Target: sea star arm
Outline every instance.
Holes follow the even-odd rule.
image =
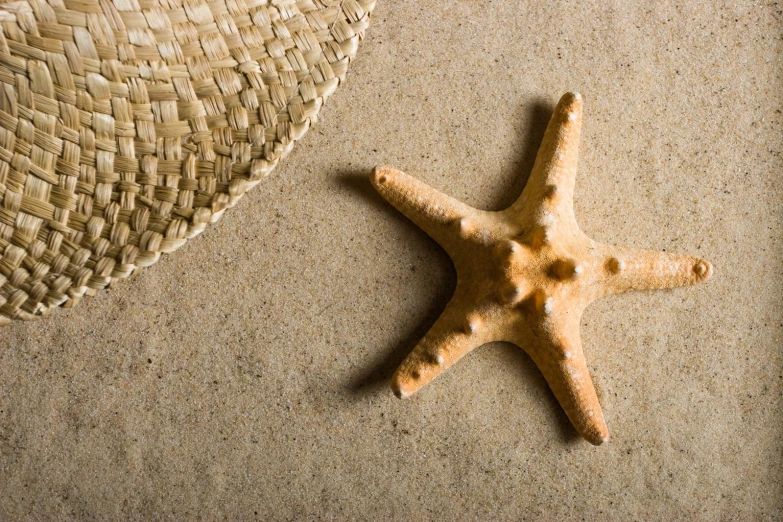
[[[712,265],[706,260],[693,256],[641,249],[601,246],[604,255],[600,256],[605,260],[604,277],[599,286],[600,296],[621,293],[632,290],[646,290],[672,288],[693,285],[707,280],[712,275]]]
[[[444,194],[424,183],[402,172],[390,167],[379,166],[375,168],[370,177],[371,182],[377,191],[396,208],[445,248],[449,249],[457,239],[461,220],[466,216],[477,212],[475,209]]]
[[[465,308],[455,296],[445,310],[423,338],[401,364],[392,378],[392,389],[399,398],[407,398],[427,384],[469,352],[489,341],[476,330],[475,326],[466,315]]]
[[[608,440],[608,431],[583,352],[579,332],[580,313],[570,313],[563,316],[553,318],[537,328],[538,334],[514,343],[520,345],[527,351],[542,373],[558,401],[577,431],[587,440],[597,446]]]
[[[525,188],[519,198],[506,212],[516,217],[519,222],[536,223],[539,228],[545,228],[551,231],[563,228],[577,227],[573,209],[573,202],[582,117],[582,97],[577,93],[566,93],[557,104],[546,130],[537,155],[535,163]]]

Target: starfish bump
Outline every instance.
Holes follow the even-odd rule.
[[[627,291],[680,287],[704,281],[713,274],[710,262],[691,256],[599,244],[586,236],[578,227],[572,208],[582,114],[582,96],[568,92],[559,101],[548,125],[527,185],[518,200],[504,211],[492,212],[474,209],[391,167],[376,167],[371,176],[372,185],[389,202],[437,241],[451,257],[457,270],[457,288],[443,313],[398,369],[392,379],[392,388],[399,397],[409,397],[475,348],[492,341],[507,341],[522,347],[536,363],[575,428],[588,441],[597,445],[608,440],[608,431],[582,350],[579,332],[581,314],[591,302],[605,296]]]

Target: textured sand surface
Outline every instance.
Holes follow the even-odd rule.
[[[783,256],[781,216],[783,212],[783,6],[772,2],[584,3],[558,6],[547,2],[420,2],[381,2],[347,83],[329,101],[319,123],[272,175],[203,235],[119,287],[35,323],[15,324],[0,330],[0,519],[426,519],[783,520]],[[586,311],[582,325],[583,345],[613,440],[597,449],[578,437],[529,357],[511,344],[489,344],[475,351],[411,400],[399,401],[388,388],[390,374],[442,311],[455,286],[455,274],[445,251],[376,195],[365,176],[376,163],[390,164],[475,207],[497,210],[510,204],[522,190],[554,103],[568,89],[584,94],[585,111],[574,209],[581,229],[599,242],[700,255],[714,263],[715,275],[705,286],[623,295],[597,302]]]

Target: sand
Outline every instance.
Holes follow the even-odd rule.
[[[344,87],[331,98],[318,124],[274,173],[205,233],[153,267],[68,311],[59,311],[35,323],[16,323],[0,331],[0,519],[390,519],[783,520],[783,259],[781,245],[783,118],[782,11],[776,3],[716,2],[641,3],[379,2],[371,28]],[[593,304],[583,318],[581,338],[613,440],[597,449],[578,437],[529,357],[513,345],[496,343],[479,348],[409,401],[395,399],[387,384],[393,370],[439,315],[455,287],[455,274],[445,251],[375,194],[365,175],[378,163],[391,164],[475,207],[498,210],[512,202],[523,188],[552,107],[565,90],[581,91],[586,101],[575,202],[579,226],[598,242],[702,255],[716,266],[713,279],[698,287],[617,296]]]

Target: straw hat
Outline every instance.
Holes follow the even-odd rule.
[[[0,325],[15,319],[31,319],[59,306],[70,306],[159,259],[161,253],[174,251],[214,222],[277,165],[315,121],[325,99],[340,85],[362,38],[376,0],[32,0],[0,4],[0,303]]]

